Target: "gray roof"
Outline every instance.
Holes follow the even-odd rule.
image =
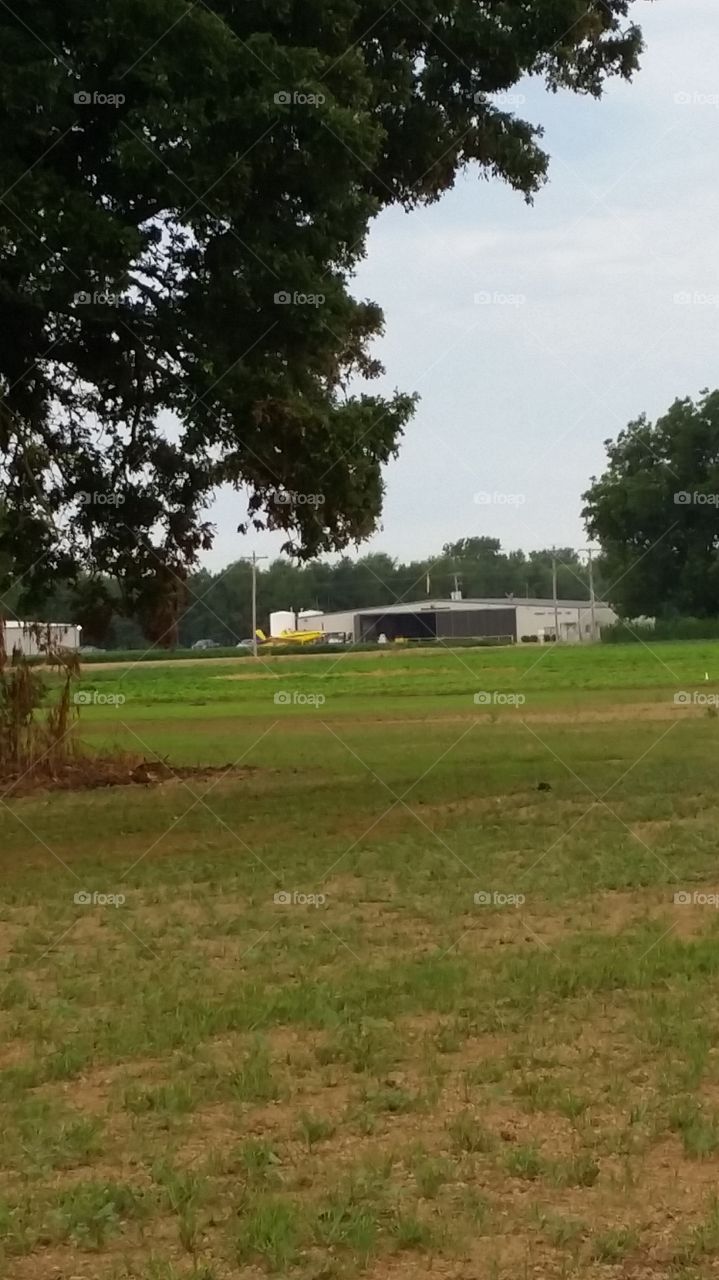
[[[390,603],[380,606],[353,609],[345,612],[375,615],[397,612],[415,612],[445,610],[461,610],[486,607],[493,608],[510,608],[518,605],[533,607],[553,608],[554,602],[552,598],[529,598],[517,596],[499,597],[465,598],[457,601],[445,599],[425,599],[418,601]],[[590,608],[590,600],[557,599],[558,608]],[[604,601],[595,600],[595,608],[608,608]]]

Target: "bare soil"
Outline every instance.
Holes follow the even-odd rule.
[[[249,777],[257,772],[257,766],[238,766],[231,764],[216,766],[171,766],[162,761],[141,759],[125,756],[75,758],[50,771],[30,770],[4,775],[5,786],[0,793],[0,801],[10,796],[26,795],[37,791],[84,790],[133,785],[151,786],[171,781],[207,780],[226,775],[235,779]]]

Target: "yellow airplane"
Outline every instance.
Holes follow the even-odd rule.
[[[324,633],[320,631],[307,631],[287,630],[282,632],[279,636],[267,637],[263,631],[258,628],[257,637],[262,647],[276,647],[295,644],[302,646],[320,642],[325,639]]]

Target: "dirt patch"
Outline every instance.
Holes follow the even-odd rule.
[[[223,680],[236,681],[270,681],[280,679],[279,673],[254,671],[247,673],[234,673],[222,675],[213,675],[211,678]]]
[[[98,757],[77,758],[64,764],[50,775],[38,775],[28,771],[13,777],[6,774],[4,781],[9,784],[0,792],[0,801],[38,791],[77,790],[92,790],[120,786],[151,786],[173,781],[204,781],[228,776],[236,780],[249,777],[259,772],[256,766],[238,766],[231,764],[216,766],[171,766],[163,761],[121,757]]]
[[[12,1067],[29,1065],[31,1061],[31,1055],[29,1046],[25,1041],[17,1040],[11,1040],[4,1044],[0,1050],[0,1069],[5,1070]]]
[[[701,714],[699,709],[683,709],[657,702],[624,704],[620,707],[570,709],[565,711],[519,708],[495,709],[490,713],[471,705],[461,711],[437,713],[423,705],[414,708],[407,707],[407,715],[388,715],[381,712],[359,712],[349,715],[325,705],[319,718],[315,708],[311,707],[282,721],[283,735],[296,733],[305,735],[314,731],[319,735],[326,733],[325,722],[330,722],[338,731],[363,726],[384,731],[410,726],[474,725],[489,732],[525,726],[529,724],[565,726],[581,734],[589,726],[681,721]],[[193,731],[216,733],[219,719],[207,722],[193,721]],[[264,723],[267,715],[259,710],[243,716],[243,724]],[[177,721],[153,722],[153,728],[176,727]],[[245,675],[229,675],[221,679],[240,680],[253,678]],[[351,672],[352,676],[385,673]],[[273,679],[259,674],[256,679]],[[618,759],[607,763],[627,763]]]

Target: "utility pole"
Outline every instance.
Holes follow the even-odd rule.
[[[557,565],[555,551],[553,547],[552,562],[552,572],[553,594],[555,632],[555,643],[560,643],[558,612],[557,589]]]
[[[596,624],[595,601],[593,566],[592,550],[589,548],[588,552],[589,587],[590,593],[591,638],[593,643],[596,639]]]
[[[242,560],[251,564],[252,568],[252,627],[253,657],[258,658],[257,625],[257,566],[260,561],[266,560],[270,557],[264,556],[257,556],[254,551],[251,557],[241,557]]]

